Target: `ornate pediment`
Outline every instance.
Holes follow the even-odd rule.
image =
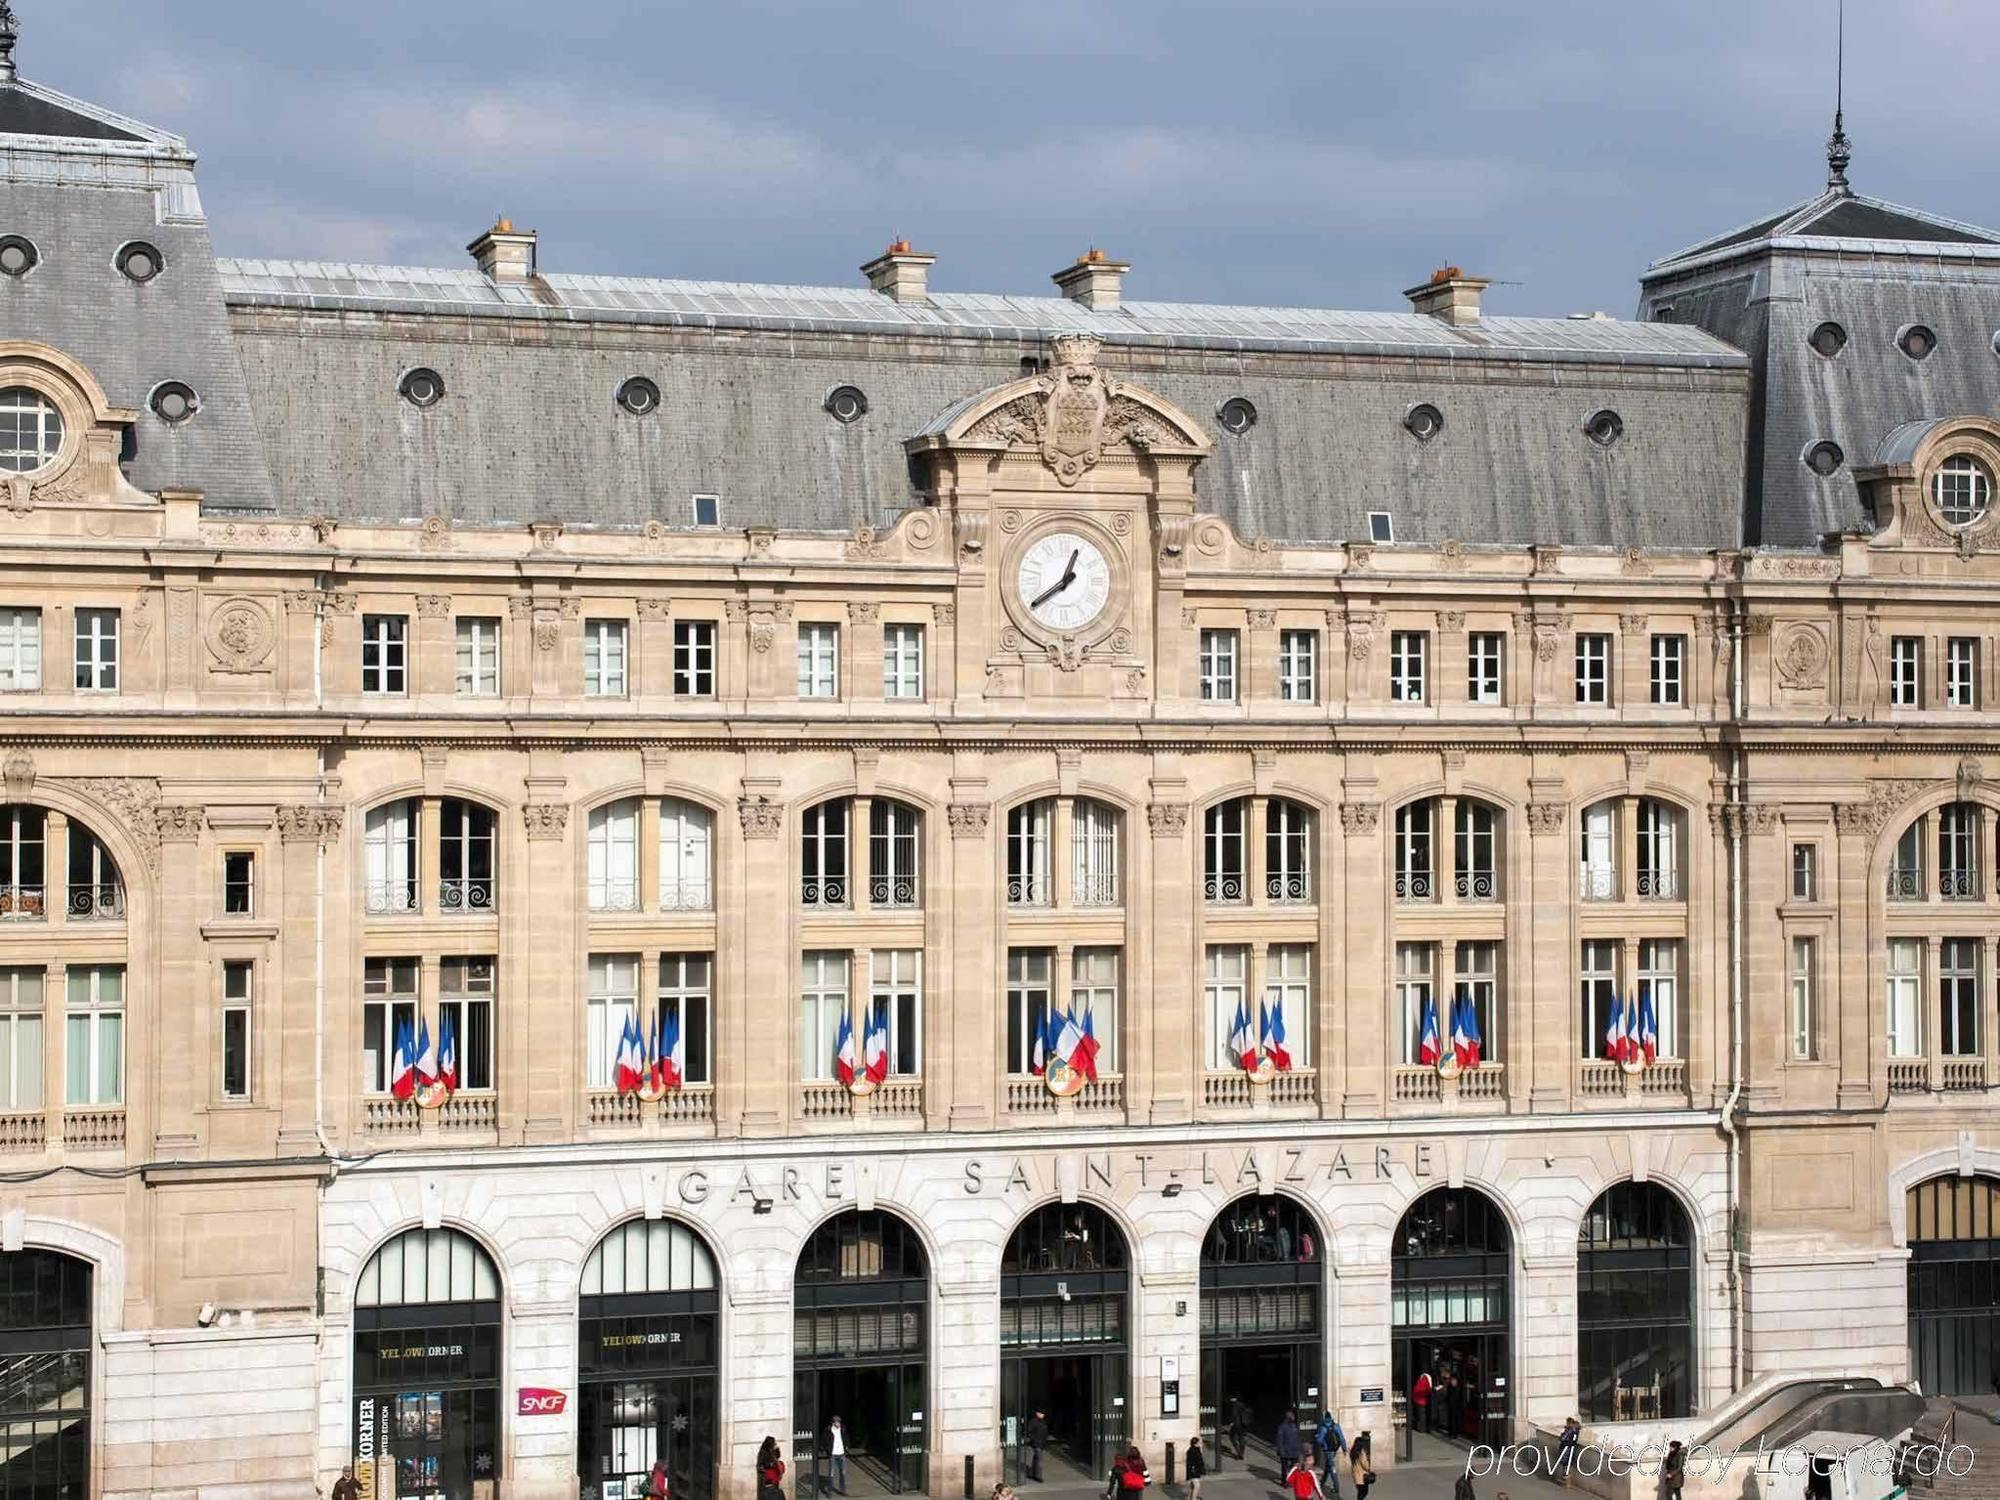
[[[1036,453],[1062,486],[1072,486],[1105,458],[1172,455],[1196,459],[1210,451],[1210,440],[1186,413],[1142,386],[1114,378],[1096,365],[1100,340],[1081,334],[1060,336],[1052,341],[1056,363],[1051,370],[988,391],[949,410],[909,443],[910,448],[981,448]]]
[[[0,388],[12,392],[17,430],[34,433],[41,458],[23,471],[0,474],[0,504],[16,519],[42,506],[76,507],[157,505],[155,498],[134,488],[125,478],[118,464],[125,430],[137,420],[136,412],[111,406],[102,386],[85,364],[51,347],[27,341],[0,340]]]

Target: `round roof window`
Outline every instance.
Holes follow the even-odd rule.
[[[623,410],[635,415],[645,415],[656,411],[660,404],[660,392],[654,381],[642,376],[635,376],[624,381],[617,390],[616,397],[617,403]]]
[[[1237,434],[1247,432],[1258,420],[1257,410],[1247,398],[1233,397],[1222,403],[1218,409],[1218,420],[1225,430]]]
[[[134,241],[120,247],[115,262],[119,271],[133,282],[143,284],[157,277],[164,268],[163,258],[157,248],[146,242]]]
[[[1809,343],[1816,352],[1825,357],[1832,358],[1840,353],[1848,341],[1846,330],[1838,323],[1830,320],[1819,323],[1809,335]]]
[[[400,379],[398,389],[400,394],[413,405],[422,408],[433,406],[442,398],[445,389],[441,376],[434,370],[423,366],[407,371]]]
[[[61,447],[64,430],[62,416],[54,402],[37,390],[22,385],[0,390],[0,471],[23,473],[37,471],[55,459]]]
[[[1601,409],[1589,415],[1584,424],[1584,432],[1593,443],[1608,448],[1619,441],[1623,433],[1623,422],[1618,413],[1610,409]]]
[[[199,399],[192,387],[180,381],[167,381],[154,388],[150,400],[151,409],[166,423],[177,425],[190,419],[199,410]]]
[[[1969,454],[1957,454],[1945,459],[1933,476],[1932,483],[1933,497],[1939,514],[1948,525],[1961,528],[1973,525],[1985,517],[1991,505],[1994,476],[1983,462]]]
[[[1804,461],[1811,470],[1822,477],[1831,476],[1841,468],[1845,460],[1844,452],[1837,443],[1827,440],[1822,440],[1811,445],[1804,451]]]
[[[859,387],[841,384],[828,393],[823,402],[823,409],[838,422],[852,425],[868,412],[868,402],[864,392]]]
[[[1905,355],[1914,361],[1925,360],[1937,347],[1937,337],[1929,327],[1919,324],[1913,324],[1902,330],[1897,339],[1897,345]]]
[[[1408,433],[1420,442],[1428,442],[1442,432],[1444,419],[1440,409],[1430,403],[1421,403],[1411,407],[1404,417],[1403,425]]]
[[[0,274],[15,277],[23,276],[39,262],[39,253],[34,243],[21,235],[8,235],[0,238]]]

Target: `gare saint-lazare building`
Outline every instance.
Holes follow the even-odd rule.
[[[1852,189],[1839,136],[1823,193],[1654,262],[1630,318],[1508,316],[1475,275],[1413,266],[1406,312],[1138,301],[1145,270],[1093,252],[1056,271],[1051,296],[967,292],[900,241],[834,287],[593,276],[504,220],[442,268],[220,257],[183,139],[0,69],[0,1482],[10,1497],[309,1494],[352,1463],[368,1496],[619,1500],[659,1461],[682,1496],[746,1497],[766,1433],[810,1476],[841,1413],[857,1487],[941,1493],[1015,1472],[1025,1416],[1050,1412],[1052,1462],[1095,1471],[1115,1439],[1158,1453],[1246,1407],[1260,1436],[1287,1405],[1390,1444],[1395,1409],[1419,1372],[1452,1376],[1457,1436],[1694,1418],[1761,1377],[1804,1372],[1983,1390],[1998,1346],[1984,1261],[2000,1242],[2000,512],[2000,234]]]

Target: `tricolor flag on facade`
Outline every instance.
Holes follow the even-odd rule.
[[[640,1088],[644,1080],[644,1051],[636,1015],[628,1015],[621,1033],[613,1067],[613,1080],[616,1090],[621,1094],[633,1092]]]
[[[1462,994],[1457,1004],[1460,1015],[1454,1026],[1454,1042],[1461,1068],[1477,1068],[1482,1060],[1483,1048],[1483,1037],[1476,1006],[1470,994]]]
[[[1052,1014],[1045,1006],[1038,1010],[1034,1018],[1034,1030],[1029,1066],[1032,1076],[1040,1077],[1045,1074],[1049,1058],[1048,1052]]]
[[[448,1093],[455,1093],[459,1085],[458,1041],[455,1013],[448,1009],[441,1015],[436,1079]]]
[[[836,1080],[843,1085],[851,1087],[856,1076],[857,1057],[850,1015],[844,1011],[839,1019],[833,1063]]]
[[[420,1017],[414,1069],[416,1089],[425,1089],[438,1082],[438,1066],[427,1018]]]
[[[1054,1059],[1073,1069],[1077,1066],[1076,1054],[1082,1040],[1082,1032],[1072,1009],[1065,1010],[1059,1020],[1052,1016],[1051,1023],[1053,1038],[1051,1045],[1051,1054]]]
[[[1605,1035],[1606,1059],[1622,1063],[1625,1059],[1628,1034],[1628,1026],[1624,1001],[1614,993],[1611,1000],[1611,1006]]]
[[[1278,1071],[1289,1071],[1293,1064],[1286,1043],[1286,1032],[1282,1004],[1274,1005],[1267,999],[1261,1007],[1260,1022],[1260,1045],[1265,1055],[1271,1059],[1274,1069]]]
[[[1421,1018],[1416,1061],[1423,1066],[1436,1066],[1442,1055],[1442,1048],[1437,1009],[1434,998],[1426,998]]]
[[[1637,1032],[1637,1047],[1640,1054],[1648,1065],[1652,1064],[1657,1055],[1659,1042],[1657,1021],[1650,984],[1641,984],[1640,990],[1639,1014]]]
[[[864,1075],[868,1082],[879,1086],[887,1079],[889,1068],[889,1025],[886,1001],[876,1003],[870,1010],[865,1026],[863,1051],[864,1063]]]
[[[1241,997],[1233,1020],[1229,1043],[1231,1052],[1241,1067],[1247,1072],[1255,1071],[1258,1063],[1258,1052],[1252,1038],[1249,1015],[1245,1001]]]
[[[1093,1012],[1087,1003],[1081,1024],[1081,1037],[1070,1065],[1081,1073],[1089,1082],[1096,1082],[1098,1077],[1096,1061],[1101,1049],[1094,1032]]]
[[[405,1021],[397,1030],[390,1082],[392,1096],[401,1102],[412,1098],[416,1088],[416,1051],[414,1035],[410,1023]]]
[[[684,1086],[685,1052],[678,1009],[663,1008],[660,1021],[659,1066],[660,1088],[667,1090],[676,1090]]]

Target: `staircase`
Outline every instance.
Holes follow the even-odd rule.
[[[1938,1444],[1948,1455],[1956,1450],[1952,1463],[1965,1472],[1954,1475],[1942,1466],[1928,1478],[1916,1474],[1909,1480],[1911,1500],[1990,1500],[2000,1493],[2000,1423],[1995,1420],[2000,1404],[1989,1398],[1939,1398],[1912,1431],[1911,1445]],[[1934,1456],[1926,1455],[1927,1464],[1937,1462]]]

